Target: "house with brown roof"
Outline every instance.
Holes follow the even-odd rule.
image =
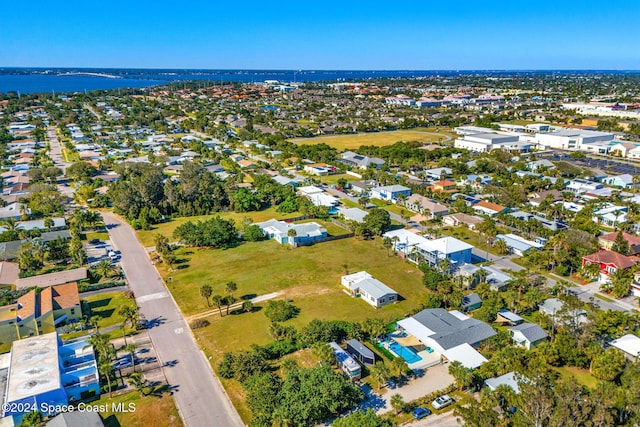
[[[540,206],[541,203],[546,200],[550,203],[552,203],[563,200],[561,192],[557,190],[545,190],[534,192],[528,195],[529,202],[532,206],[536,207]]]
[[[637,264],[640,259],[634,256],[628,256],[609,250],[601,250],[597,252],[583,257],[582,267],[584,267],[592,264],[596,264],[599,266],[600,274],[600,281],[608,281],[608,276],[614,273],[620,269],[625,269],[630,268]]]
[[[471,207],[478,213],[490,216],[494,216],[501,213],[507,212],[508,208],[504,206],[484,200],[482,200]]]
[[[629,255],[636,255],[640,253],[640,236],[633,235],[625,232],[622,233],[624,240],[629,244]],[[608,250],[612,250],[617,236],[618,232],[612,232],[610,233],[604,234],[598,237],[599,244],[601,248]]]
[[[32,336],[54,332],[57,326],[67,323],[78,322],[82,317],[82,313],[77,284],[76,282],[48,287],[40,291],[33,290],[19,298],[15,304],[0,307],[0,341],[4,343]]]
[[[447,225],[455,226],[459,226],[463,225],[468,227],[469,229],[474,230],[476,226],[480,223],[484,221],[484,219],[480,217],[466,214],[464,213],[454,213],[443,217],[443,223]]]
[[[420,213],[429,219],[433,219],[446,214],[450,211],[448,207],[423,196],[418,194],[414,194],[409,196],[404,203],[406,208],[414,212]]]

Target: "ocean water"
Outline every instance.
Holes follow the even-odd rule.
[[[386,77],[415,77],[439,74],[433,71],[352,71],[294,70],[128,70],[100,69],[82,70],[58,69],[50,71],[25,69],[0,69],[0,93],[13,92],[27,93],[50,92],[62,93],[123,88],[141,88],[181,81],[198,80],[214,83],[234,81],[241,82],[263,82],[267,80],[277,80],[281,82],[301,82],[355,80]],[[86,72],[110,74],[121,78],[110,78],[82,75],[56,75],[64,72]]]

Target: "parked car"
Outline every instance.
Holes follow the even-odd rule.
[[[113,365],[115,369],[120,369],[132,366],[132,363],[131,358],[127,358],[119,360]]]
[[[453,399],[447,395],[442,395],[434,400],[432,403],[433,408],[437,409],[441,409],[450,405],[453,403]]]
[[[417,408],[412,411],[412,416],[416,419],[421,419],[431,414],[430,410],[426,408]]]
[[[94,245],[99,243],[101,242],[100,239],[94,238],[89,241],[90,244],[94,244]]]

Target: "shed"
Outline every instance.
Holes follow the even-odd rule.
[[[354,339],[350,339],[347,343],[346,349],[355,359],[366,366],[371,366],[375,364],[375,355],[372,350],[371,350],[363,344],[358,341]]]
[[[476,293],[471,293],[463,297],[462,302],[462,310],[466,312],[474,310],[480,308],[482,304],[482,300],[480,296]]]

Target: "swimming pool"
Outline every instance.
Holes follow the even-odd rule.
[[[397,355],[403,358],[406,362],[410,364],[418,362],[423,359],[415,353],[415,351],[410,348],[401,345],[395,341],[390,341],[389,348]]]

